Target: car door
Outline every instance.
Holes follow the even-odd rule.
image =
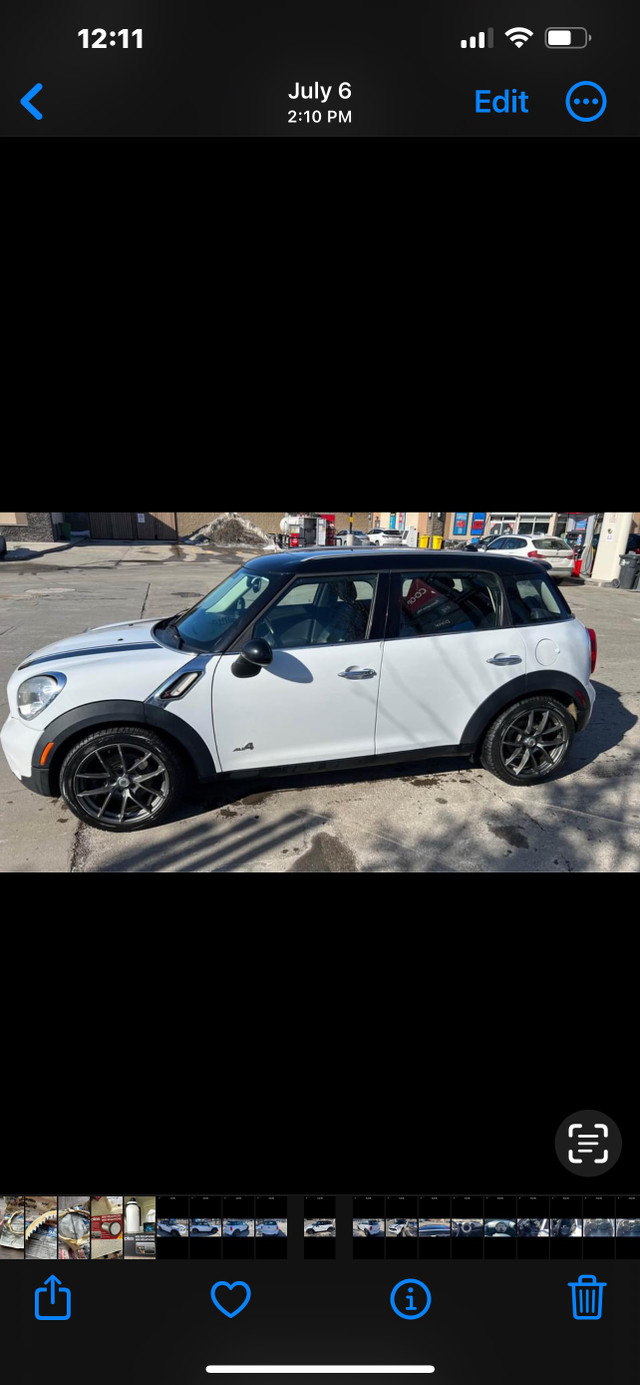
[[[382,639],[371,637],[386,593],[386,574],[336,574],[326,577],[299,577],[243,634],[243,640],[266,639],[273,651],[273,661],[254,677],[237,678],[232,670],[239,651],[222,655],[215,669],[212,686],[213,727],[221,768],[228,771],[375,755],[375,726],[382,657]]]
[[[513,678],[525,673],[525,643],[520,631],[504,626],[502,586],[496,574],[485,571],[443,571],[434,567],[392,574],[389,622],[383,655],[376,732],[376,754],[460,745],[468,722],[483,702]]]

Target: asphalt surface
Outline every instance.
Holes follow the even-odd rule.
[[[79,823],[60,800],[44,799],[22,788],[0,753],[0,872],[190,872],[205,873],[482,872],[523,873],[637,872],[640,862],[640,593],[574,583],[563,588],[575,615],[597,631],[599,653],[594,682],[598,696],[591,724],[576,740],[560,778],[540,786],[515,789],[464,760],[430,760],[370,769],[229,782],[187,801],[167,824],[129,835],[105,833]],[[103,544],[66,549],[0,563],[0,718],[7,718],[6,681],[18,663],[36,648],[91,627],[123,620],[162,616],[182,608],[210,590],[248,556],[246,552],[212,552],[199,546]]]

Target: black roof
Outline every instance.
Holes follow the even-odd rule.
[[[336,572],[342,574],[364,573],[385,571],[438,570],[454,572],[467,571],[489,571],[522,575],[525,567],[544,571],[548,565],[532,559],[516,558],[500,552],[490,553],[453,550],[431,550],[396,547],[379,548],[373,546],[366,548],[341,548],[285,549],[279,552],[249,559],[245,565],[248,570],[267,576],[283,575],[291,576],[298,572],[315,575]]]

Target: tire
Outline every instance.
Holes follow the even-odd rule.
[[[518,787],[528,786],[551,778],[563,765],[569,753],[575,733],[575,723],[567,708],[551,695],[541,694],[519,700],[499,714],[487,731],[481,751],[481,762],[484,767],[505,782]],[[534,740],[532,733],[538,731],[532,748],[522,744],[522,755],[518,751],[518,747],[526,737]]]
[[[60,772],[60,791],[65,802],[76,817],[96,829],[115,832],[134,832],[156,825],[165,820],[180,801],[185,783],[183,764],[171,746],[155,733],[139,726],[118,726],[96,731],[76,743],[63,761]],[[132,798],[130,790],[133,785],[137,796]],[[106,791],[113,781],[111,794]],[[135,803],[141,805],[136,813]]]

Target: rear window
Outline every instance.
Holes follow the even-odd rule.
[[[533,542],[537,551],[557,551],[568,554],[571,550],[569,544],[562,540],[557,538],[542,538],[534,537]]]
[[[571,616],[571,610],[556,586],[543,576],[514,576],[502,576],[514,625],[528,625],[538,623],[546,623],[566,619]]]

